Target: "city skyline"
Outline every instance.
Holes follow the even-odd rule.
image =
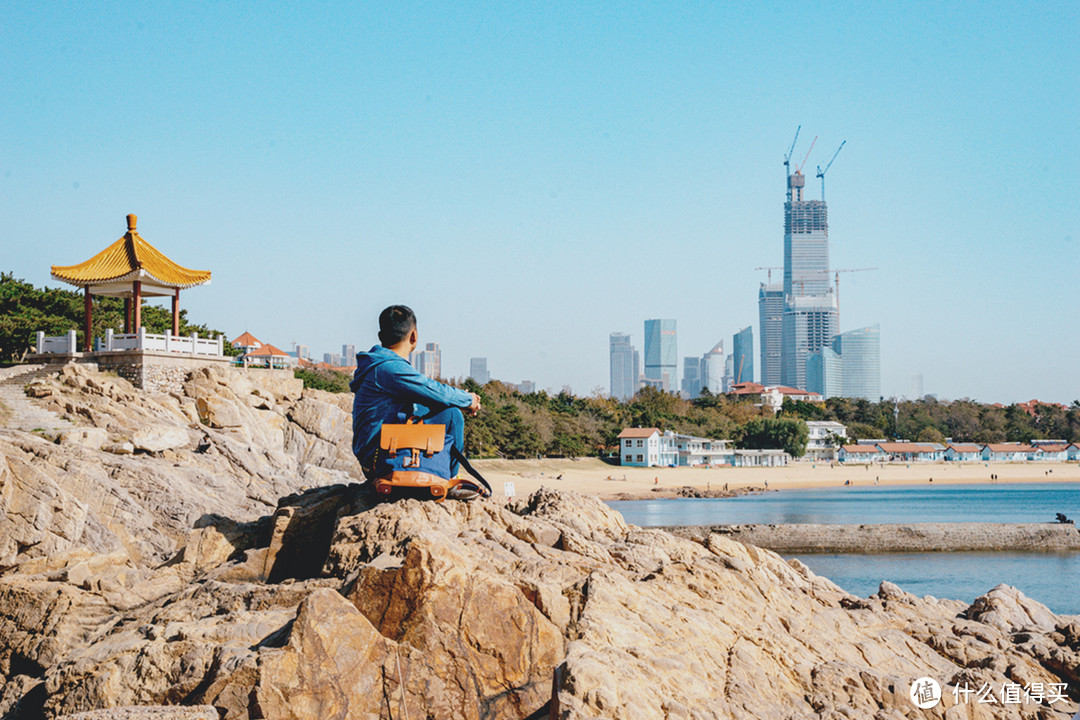
[[[465,377],[471,356],[487,356],[499,375],[586,394],[607,384],[606,341],[611,330],[630,330],[639,349],[642,318],[677,318],[682,355],[695,355],[754,321],[762,267],[782,264],[777,188],[794,128],[804,126],[798,154],[810,198],[820,196],[813,170],[847,142],[828,175],[831,266],[881,268],[844,277],[842,329],[882,325],[888,347],[882,358],[882,395],[903,397],[919,374],[926,394],[997,402],[1078,400],[1080,340],[1049,309],[1073,307],[1080,260],[1080,212],[1070,190],[1080,151],[1073,139],[1080,95],[1071,71],[1079,62],[1080,8],[1074,4],[980,7],[917,3],[904,8],[709,4],[694,7],[434,4],[418,8],[344,5],[261,8],[242,3],[165,6],[94,2],[53,6],[14,1],[0,9],[0,65],[7,69],[0,119],[0,201],[4,210],[4,272],[50,288],[49,266],[76,261],[120,234],[116,218],[134,212],[148,241],[181,264],[213,271],[213,283],[182,300],[189,317],[234,337],[247,330],[284,348],[294,339],[322,353],[375,345],[377,313],[389,304],[406,303],[418,313],[421,344],[438,339],[447,376]],[[1012,329],[987,360],[986,328]]]

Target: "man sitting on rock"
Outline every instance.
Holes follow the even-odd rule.
[[[403,423],[414,416],[426,423],[446,425],[447,442],[462,453],[464,444],[464,421],[462,409],[474,415],[481,409],[479,396],[430,379],[416,370],[409,362],[409,355],[418,345],[416,317],[411,309],[403,305],[393,305],[383,310],[379,317],[379,343],[366,353],[357,353],[357,368],[349,387],[355,394],[353,409],[353,450],[368,480],[376,479],[375,463],[379,447],[380,431],[383,423]],[[451,477],[457,477],[459,464],[452,454],[450,466]]]

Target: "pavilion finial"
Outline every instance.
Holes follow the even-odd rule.
[[[127,220],[128,232],[136,232],[136,226],[137,216],[134,214],[127,214]]]

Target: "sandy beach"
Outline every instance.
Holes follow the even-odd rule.
[[[839,487],[849,480],[852,485],[896,485],[929,484],[990,483],[992,473],[999,483],[1080,482],[1080,464],[1076,463],[897,463],[878,465],[846,465],[804,461],[777,468],[643,468],[612,465],[596,458],[575,459],[511,460],[476,460],[474,465],[490,481],[497,496],[504,495],[504,482],[513,482],[517,496],[531,493],[542,486],[571,490],[608,499],[644,499],[671,496],[681,487],[691,487],[701,491],[721,491],[726,487],[735,492],[759,489],[780,490],[785,489]]]

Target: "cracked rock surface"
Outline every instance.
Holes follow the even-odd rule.
[[[503,507],[489,501],[376,503],[362,484],[347,481],[348,425],[343,399],[286,387],[273,390],[214,373],[196,374],[179,396],[142,396],[121,381],[82,370],[42,382],[35,395],[106,433],[81,433],[59,443],[21,431],[3,431],[0,461],[0,541],[6,568],[0,575],[0,718],[88,717],[273,719],[384,718],[492,719],[815,718],[1071,718],[1080,684],[1080,619],[1056,615],[1011,587],[997,586],[971,604],[914,596],[887,582],[869,599],[852,596],[797,562],[716,534],[689,539],[626,525],[620,515],[596,499],[546,488]],[[958,701],[951,690],[956,684],[989,688],[999,698],[1015,685],[1047,690],[1039,702],[986,704]],[[945,687],[941,704],[918,710],[908,696],[912,681],[928,675]],[[155,426],[167,448],[119,454],[107,448]],[[1065,698],[1052,702],[1051,690],[1066,685]]]

